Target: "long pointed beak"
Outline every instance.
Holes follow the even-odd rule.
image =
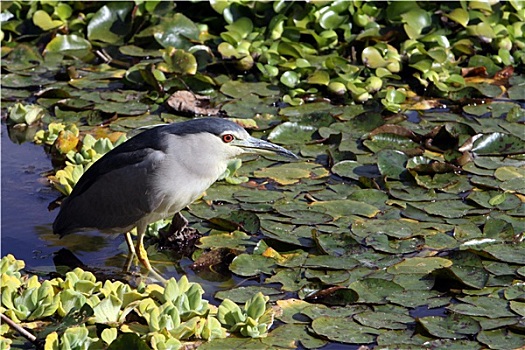
[[[298,159],[297,155],[292,152],[287,150],[284,148],[270,142],[259,139],[252,137],[247,138],[249,139],[242,140],[238,140],[234,141],[236,146],[243,148],[247,153],[257,153],[261,154],[268,153],[273,153],[284,156],[289,158]]]

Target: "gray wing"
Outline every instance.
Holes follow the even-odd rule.
[[[161,135],[158,127],[147,131],[133,138],[106,154],[86,171],[74,188],[72,194],[64,200],[60,212],[53,225],[54,233],[64,235],[83,228],[95,228],[101,230],[127,230],[134,226],[139,220],[153,211],[159,205],[162,200],[155,192],[151,182],[152,176],[166,157],[160,143]]]

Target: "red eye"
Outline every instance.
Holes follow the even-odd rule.
[[[228,143],[232,142],[235,139],[233,135],[229,134],[224,134],[226,135],[222,135],[222,138],[223,142]]]

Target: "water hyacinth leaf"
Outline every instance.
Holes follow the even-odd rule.
[[[110,44],[122,44],[124,39],[129,33],[131,29],[131,22],[128,18],[134,6],[132,2],[125,1],[121,2],[111,2],[101,7],[90,20],[87,29],[87,35],[89,40],[95,41],[99,41]]]
[[[169,47],[164,50],[162,56],[165,62],[158,63],[157,68],[161,71],[167,73],[175,73],[184,74],[195,75],[197,71],[197,63],[196,59],[194,55],[181,49],[177,49],[173,47]]]
[[[90,53],[91,49],[91,43],[87,40],[82,37],[75,34],[63,35],[58,34],[46,45],[45,52],[66,54],[74,56],[81,58],[86,56]]]
[[[61,20],[53,20],[50,15],[46,12],[42,10],[37,10],[33,15],[33,23],[40,28],[45,31],[51,30],[55,28],[57,28],[64,24]]]
[[[368,67],[374,69],[387,66],[387,62],[383,57],[377,48],[370,46],[368,46],[362,51],[361,58],[364,64]]]
[[[314,319],[311,326],[314,333],[327,338],[331,340],[343,343],[360,344],[368,344],[374,342],[375,336],[380,333],[378,330],[370,327],[363,326],[355,322],[348,318],[322,316]]]
[[[165,18],[157,28],[154,28],[154,33],[153,35],[156,41],[166,49],[170,47],[178,49],[187,50],[193,46],[191,40],[195,41],[199,40],[199,29],[194,22],[187,17],[180,13],[175,13],[172,18]]]
[[[488,57],[479,55],[475,55],[470,58],[468,65],[470,67],[485,67],[488,74],[490,76],[494,75],[495,73],[501,69],[500,67],[496,65],[492,59]]]
[[[105,298],[97,305],[93,309],[96,322],[100,323],[104,323],[113,324],[119,321],[118,320],[122,303],[115,295],[110,295]]]
[[[310,84],[324,85],[328,85],[330,82],[330,77],[328,72],[323,70],[318,70],[309,76],[307,80]]]
[[[469,21],[469,12],[462,8],[456,8],[449,13],[444,15],[464,27],[466,27]]]
[[[415,273],[428,274],[436,270],[446,267],[452,266],[453,262],[447,259],[438,257],[414,257],[410,258],[406,258],[401,262],[389,267],[387,270],[389,273],[396,274],[410,274]]]
[[[286,72],[282,74],[280,79],[281,83],[290,88],[293,88],[299,83],[300,79],[299,75],[293,71],[286,71]]]

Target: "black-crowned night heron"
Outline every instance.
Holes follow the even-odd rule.
[[[156,126],[137,135],[107,153],[87,170],[75,186],[70,196],[63,201],[60,211],[53,225],[54,232],[62,236],[77,231],[87,229],[96,229],[103,232],[126,233],[126,238],[131,254],[136,254],[140,262],[151,272],[158,276],[151,266],[143,245],[143,240],[147,225],[161,219],[173,216],[194,201],[224,173],[230,160],[247,153],[277,153],[288,157],[297,158],[293,153],[279,146],[250,136],[248,132],[234,122],[217,118],[202,118],[168,125]],[[138,236],[135,251],[129,231],[136,227]]]

